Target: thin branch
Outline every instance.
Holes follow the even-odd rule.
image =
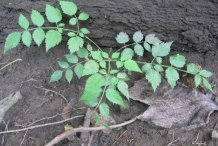
[[[14,63],[18,61],[22,61],[22,59],[17,59],[7,64],[1,68],[0,69],[1,70]]]
[[[22,129],[12,130],[0,132],[0,134],[12,133],[24,131],[28,130],[42,127],[49,126],[57,124],[63,123],[70,120],[82,117],[84,117],[84,115],[80,115],[78,116],[72,117],[68,119],[56,122],[43,124],[41,125],[37,125],[25,128]]]
[[[60,96],[68,103],[68,100],[61,94],[53,90],[47,89],[42,87],[38,87],[34,85],[34,87],[42,90],[46,90],[57,94]]]
[[[52,145],[56,144],[62,140],[74,134],[74,133],[81,132],[97,131],[105,129],[107,129],[106,127],[102,126],[98,127],[83,127],[75,128],[71,130],[66,131],[63,133],[54,138],[54,139],[44,146],[54,146]],[[116,128],[124,126],[132,123],[138,119],[138,116],[128,121],[124,122],[120,124],[108,126],[111,128]]]

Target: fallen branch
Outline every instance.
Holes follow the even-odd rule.
[[[47,144],[44,146],[54,146],[52,145],[56,144],[62,140],[74,134],[74,133],[81,132],[97,131],[105,129],[108,129],[104,126],[99,126],[101,127],[84,127],[74,128],[71,130],[66,131],[63,133],[57,136],[51,141]],[[128,121],[124,122],[120,124],[108,126],[111,128],[116,128],[124,126],[132,123],[138,119],[138,116]]]
[[[24,131],[37,128],[48,126],[58,124],[63,123],[70,120],[77,118],[84,117],[84,115],[80,115],[78,116],[72,117],[68,119],[56,122],[43,124],[41,125],[37,125],[25,128],[22,129],[12,130],[0,132],[0,134],[12,133]]]
[[[22,61],[22,59],[17,59],[7,64],[1,68],[0,69],[1,70],[14,63],[18,61]]]

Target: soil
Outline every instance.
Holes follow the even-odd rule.
[[[125,31],[132,35],[135,30],[142,30],[143,34],[156,33],[162,40],[169,41],[174,40],[173,53],[179,53],[185,56],[188,62],[198,63],[201,67],[211,71],[214,75],[209,80],[213,87],[215,93],[214,98],[216,103],[218,103],[218,65],[218,0],[205,1],[201,0],[173,1],[142,1],[138,0],[134,1],[125,0],[119,1],[103,1],[100,3],[96,0],[89,2],[85,0],[74,0],[78,5],[80,11],[84,11],[91,14],[91,18],[88,24],[82,24],[90,29],[92,33],[91,37],[103,48],[113,47],[115,50],[117,46],[114,39],[118,32]],[[43,124],[63,120],[61,116],[50,117],[61,113],[63,109],[67,104],[63,98],[56,94],[47,90],[41,90],[43,88],[55,91],[66,97],[68,101],[74,98],[79,99],[85,83],[85,77],[80,80],[75,78],[70,84],[63,79],[57,82],[49,83],[50,76],[54,70],[58,69],[57,60],[63,59],[68,52],[65,41],[45,54],[45,46],[37,47],[34,43],[29,50],[22,44],[15,49],[3,55],[3,51],[5,39],[9,33],[20,30],[17,22],[20,12],[29,18],[32,8],[44,12],[45,4],[57,5],[57,2],[50,0],[18,0],[14,1],[10,0],[1,0],[0,5],[0,22],[1,26],[0,31],[0,59],[0,68],[12,61],[21,57],[22,62],[17,62],[0,71],[0,100],[19,90],[24,98],[14,105],[5,115],[4,120],[8,125],[9,130],[22,128],[26,125],[43,118],[47,118],[35,124]],[[211,115],[209,124],[205,126],[188,131],[169,134],[169,129],[164,129],[152,127],[145,122],[137,121],[120,129],[114,130],[108,134],[101,132],[97,132],[94,136],[92,142],[92,146],[107,146],[111,145],[128,146],[162,146],[167,145],[174,141],[171,145],[208,145],[213,146],[218,145],[218,139],[212,139],[211,134],[218,120],[218,113],[216,112]],[[17,133],[0,135],[0,139],[1,145],[8,146],[20,145],[27,146],[39,146],[44,145],[55,137],[63,132],[65,123],[61,124],[44,127]],[[141,103],[130,100],[129,105],[129,109],[123,110],[112,104],[110,113],[117,123],[121,123],[134,117],[146,110],[147,106]],[[78,102],[71,111],[71,116],[82,115],[86,113],[87,108],[83,103]],[[84,143],[78,138],[78,133],[72,143],[66,139],[56,145],[79,146]],[[75,127],[83,125],[83,118],[78,118],[67,123]],[[5,131],[5,123],[0,123],[0,131]],[[132,80],[138,80],[142,76],[132,75]]]

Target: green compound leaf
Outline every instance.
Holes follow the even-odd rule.
[[[180,68],[184,67],[186,60],[184,56],[177,54],[178,55],[174,55],[170,56],[170,64],[173,66]]]
[[[20,14],[18,22],[21,27],[25,29],[28,29],[29,27],[29,22],[25,16],[21,14]]]
[[[87,49],[83,48],[82,48],[78,50],[77,53],[80,58],[87,58],[88,57],[88,53]]]
[[[160,65],[156,64],[155,66],[154,64],[154,69],[159,72],[160,72],[164,71],[163,67]]]
[[[117,59],[119,57],[120,53],[118,52],[114,52],[112,55],[112,59]]]
[[[106,68],[106,61],[102,60],[99,62],[100,67],[105,68]]]
[[[45,13],[47,18],[49,22],[54,23],[56,23],[62,20],[62,15],[60,10],[59,9],[47,4],[46,3],[46,8]]]
[[[71,69],[67,69],[66,73],[65,71],[65,76],[66,80],[70,83],[73,77],[73,71]]]
[[[102,89],[100,88],[91,88],[89,89],[85,89],[81,97],[80,96],[80,100],[83,100],[85,104],[92,107],[96,105],[97,105],[98,102],[97,101],[98,95],[99,97],[102,91]]]
[[[102,57],[105,58],[109,58],[109,56],[107,52],[101,52]]]
[[[55,30],[49,30],[46,34],[45,38],[46,48],[46,52],[53,47],[57,45],[61,42],[62,38],[62,36],[60,32]]]
[[[142,56],[143,56],[144,50],[144,49],[140,44],[136,44],[134,47],[134,50],[137,55]]]
[[[155,91],[158,86],[160,85],[161,81],[161,74],[160,76],[159,72],[155,71],[154,69],[150,69],[146,74],[146,78],[148,81],[149,82],[150,82],[154,91]]]
[[[63,74],[63,71],[59,70],[56,71],[52,74],[49,82],[52,82],[60,80]]]
[[[89,75],[95,73],[99,71],[99,65],[96,61],[92,60],[90,60],[85,63],[83,72],[82,76]]]
[[[142,72],[138,66],[138,65],[135,61],[131,60],[128,60],[124,62],[124,67],[128,70],[142,73]]]
[[[105,103],[101,103],[99,107],[99,110],[101,114],[102,115],[107,118],[109,117],[109,106]]]
[[[67,62],[63,61],[58,61],[59,66],[62,68],[68,68],[69,66],[69,64]]]
[[[199,69],[197,65],[193,63],[189,63],[187,66],[187,71],[192,74],[195,75],[199,72]]]
[[[76,55],[70,54],[69,54],[65,55],[65,56],[68,62],[73,63],[77,63],[78,61],[78,57]]]
[[[36,28],[38,29],[34,30],[33,35],[32,34],[33,39],[39,47],[45,38],[45,32],[40,28]]]
[[[194,80],[196,88],[199,86],[202,81],[202,77],[198,74],[196,76],[195,74]]]
[[[123,62],[121,61],[116,61],[116,64],[117,68],[123,67]]]
[[[154,58],[155,56],[155,58],[159,56],[159,57],[163,57],[168,55],[170,51],[170,47],[169,43],[164,43],[158,44],[160,43],[155,43],[152,47],[152,54]]]
[[[84,66],[81,64],[77,64],[75,68],[74,67],[74,71],[79,79],[82,77],[83,69],[84,71]]]
[[[78,17],[78,19],[84,21],[88,19],[90,15],[87,13],[80,13]]]
[[[145,41],[143,45],[145,49],[149,52],[151,52],[151,46],[146,42]]]
[[[156,57],[156,61],[160,64],[162,64],[162,58],[160,57]]]
[[[4,54],[9,50],[13,49],[14,48],[19,44],[21,37],[21,32],[14,32],[10,34],[9,34],[7,38],[6,39],[4,50]]]
[[[81,28],[80,31],[81,32],[84,34],[89,34],[91,32],[86,28]]]
[[[179,79],[179,75],[177,71],[178,70],[173,69],[175,68],[169,67],[168,67],[165,72],[166,73],[166,77],[168,82],[171,86],[172,90],[176,85],[176,81]]]
[[[129,100],[129,95],[128,88],[128,84],[121,80],[120,80],[117,85],[117,87],[122,94]]]
[[[105,80],[106,82],[105,77],[98,73],[94,73],[96,74],[91,75],[87,80],[85,87],[85,89],[98,88],[103,87],[101,86],[105,85]]]
[[[203,83],[204,87],[208,89],[209,90],[214,93],[212,88],[209,82],[204,78],[203,79]]]
[[[150,34],[145,37],[145,41],[149,43],[150,44],[160,43],[162,42],[158,39],[160,38],[155,37],[155,34]]]
[[[32,37],[29,31],[27,30],[23,32],[22,37],[22,42],[29,48],[31,44],[32,40]]]
[[[124,72],[119,73],[117,74],[117,78],[121,79],[125,79],[127,76],[128,75]]]
[[[125,106],[123,100],[118,92],[119,91],[117,91],[113,89],[110,88],[106,90],[106,98],[111,102],[115,104],[118,104],[124,107]]]
[[[88,43],[87,46],[87,50],[92,51],[93,50],[91,45]]]
[[[147,72],[151,70],[152,69],[152,65],[149,63],[145,63],[142,67],[142,72]]]
[[[72,18],[69,20],[69,24],[72,25],[76,25],[78,21],[78,19],[76,18]]]
[[[139,42],[143,39],[143,35],[141,31],[138,31],[133,34],[133,38],[134,42],[138,43]]]
[[[115,38],[117,42],[122,44],[125,43],[129,41],[129,37],[126,33],[122,32],[121,32],[115,37],[117,38]]]
[[[60,4],[63,12],[68,15],[71,16],[76,14],[77,10],[77,5],[75,3],[66,1],[59,1]]]
[[[199,75],[203,76],[204,77],[211,77],[213,74],[209,71],[205,70],[201,70],[199,73]]]
[[[93,58],[94,59],[98,61],[102,60],[101,52],[99,51],[91,51],[91,55]]]
[[[68,49],[69,49],[71,54],[77,51],[81,48],[83,47],[84,41],[81,37],[77,36],[75,37],[73,37],[68,40]]]
[[[31,19],[33,23],[34,24],[39,27],[41,27],[44,23],[45,21],[43,17],[38,11],[34,10],[32,10],[31,17]]]

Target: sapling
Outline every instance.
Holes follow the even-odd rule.
[[[103,51],[88,35],[90,32],[87,28],[83,28],[79,25],[80,21],[87,21],[90,16],[88,13],[78,13],[78,9],[76,4],[72,2],[59,0],[60,8],[54,7],[46,3],[45,13],[47,20],[51,23],[56,25],[52,27],[47,27],[43,26],[45,22],[45,17],[36,10],[32,10],[31,17],[32,24],[36,26],[30,29],[30,21],[21,13],[19,17],[18,22],[22,30],[18,32],[13,32],[7,37],[4,49],[4,54],[8,51],[14,48],[21,42],[30,49],[33,40],[38,47],[44,42],[45,42],[46,53],[52,48],[58,45],[62,40],[62,35],[67,35],[69,38],[67,42],[69,53],[65,55],[65,60],[59,60],[58,62],[60,69],[55,71],[51,76],[50,82],[59,81],[63,76],[70,84],[75,75],[79,78],[89,75],[83,93],[80,98],[85,104],[93,108],[93,116],[96,122],[101,123],[99,113],[107,118],[110,110],[108,102],[122,106],[125,106],[123,98],[129,99],[128,85],[127,81],[131,72],[137,72],[145,75],[145,77],[151,85],[154,91],[155,91],[160,84],[164,76],[172,88],[176,87],[176,83],[180,77],[178,72],[184,72],[193,75],[196,88],[201,84],[206,88],[213,92],[212,88],[206,78],[211,77],[212,73],[206,70],[200,69],[196,64],[192,63],[186,64],[186,60],[184,56],[178,54],[172,55],[169,58],[170,65],[163,65],[163,57],[168,56],[171,50],[170,48],[173,42],[163,42],[153,34],[151,34],[144,36],[141,31],[136,31],[131,38],[124,32],[120,32],[115,38],[118,43],[123,44],[123,46],[112,53],[111,48],[107,51]],[[142,62],[134,59],[134,56],[139,56],[143,57],[145,51],[149,52],[153,58],[150,62]],[[66,24],[62,21],[63,14],[67,15],[69,19],[68,23]],[[135,43],[127,43],[131,40]],[[66,25],[71,26],[73,28],[66,27]],[[84,60],[79,61],[79,57]],[[107,102],[103,102],[105,97]]]

